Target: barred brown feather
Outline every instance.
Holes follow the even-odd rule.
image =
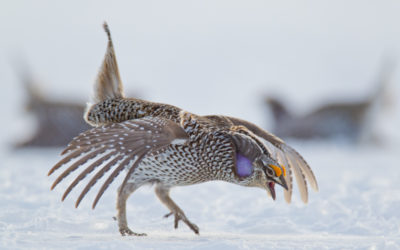
[[[49,175],[59,168],[73,159],[79,158],[57,178],[52,185],[52,189],[71,173],[91,159],[100,156],[104,153],[108,153],[90,165],[72,182],[63,195],[62,199],[63,201],[76,185],[89,173],[102,164],[108,159],[114,157],[123,158],[123,162],[118,165],[102,186],[93,204],[93,208],[101,196],[117,175],[124,169],[129,167],[127,163],[134,162],[130,169],[133,170],[134,168],[146,154],[160,149],[168,145],[176,139],[186,140],[188,138],[184,130],[175,123],[161,118],[153,117],[148,117],[140,119],[131,120],[116,124],[111,124],[92,129],[76,137],[68,146],[70,153],[50,170]],[[94,176],[97,177],[89,183],[95,184],[96,180],[115,165],[107,165],[108,169],[102,169],[99,175]]]

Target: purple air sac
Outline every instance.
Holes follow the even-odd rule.
[[[253,172],[253,168],[252,163],[248,158],[243,155],[239,153],[237,153],[236,156],[236,172],[239,177],[246,177],[250,176]]]

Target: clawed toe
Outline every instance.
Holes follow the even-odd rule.
[[[164,218],[168,218],[170,216],[174,214],[175,213],[171,212],[169,213],[164,215]]]
[[[189,227],[195,234],[199,235],[199,227],[198,226],[194,224],[189,222],[191,224],[186,223]]]
[[[143,233],[136,233],[134,232],[128,228],[120,228],[119,230],[122,236],[147,236],[147,234]]]
[[[164,218],[168,218],[169,216],[174,215],[174,228],[176,229],[178,228],[178,224],[179,220],[182,220],[195,234],[199,234],[199,227],[193,223],[188,220],[185,215],[178,212],[178,213],[171,212],[165,215],[164,214]]]

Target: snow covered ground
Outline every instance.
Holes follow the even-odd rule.
[[[102,21],[107,20],[111,28],[122,77],[128,90],[142,94],[145,98],[173,104],[199,114],[225,114],[244,118],[268,128],[268,114],[260,103],[263,93],[275,93],[286,98],[295,111],[303,112],[318,103],[339,98],[359,99],[368,95],[375,87],[375,80],[384,57],[398,58],[400,50],[400,34],[398,30],[400,2],[392,1],[334,1],[329,2],[309,1],[270,2],[266,1],[132,1],[129,5],[116,1],[111,5],[105,1],[56,3],[52,1],[11,1],[0,3],[0,26],[2,37],[0,41],[0,103],[2,118],[0,125],[0,249],[41,249],[46,248],[101,249],[126,249],[130,248],[163,249],[393,249],[400,249],[400,132],[399,102],[386,113],[376,118],[375,128],[383,140],[379,145],[348,145],[341,143],[305,142],[290,142],[307,160],[317,176],[321,192],[310,192],[309,204],[303,205],[295,191],[292,204],[287,205],[279,191],[275,202],[262,190],[241,187],[226,183],[216,182],[173,189],[171,196],[200,228],[200,236],[195,235],[182,223],[177,231],[173,229],[173,220],[162,218],[168,211],[156,198],[151,187],[144,187],[135,192],[128,202],[128,221],[134,231],[147,233],[148,237],[121,237],[114,220],[117,180],[104,195],[95,211],[90,208],[95,192],[89,194],[78,209],[73,208],[78,193],[73,191],[63,204],[60,198],[71,177],[51,192],[50,187],[55,176],[47,177],[48,170],[59,158],[60,149],[11,150],[10,144],[28,135],[34,128],[32,121],[23,111],[24,93],[14,69],[20,60],[27,61],[33,73],[43,80],[40,86],[55,99],[72,98],[85,102],[105,50],[106,38],[101,28]],[[392,93],[395,100],[399,97],[399,73],[393,76]]]
[[[74,192],[63,204],[59,201],[67,182],[50,192],[49,187],[53,179],[46,176],[48,168],[57,161],[57,150],[44,151],[40,150],[32,150],[21,152],[12,152],[3,157],[3,166],[0,170],[0,248],[77,248],[81,249],[108,248],[127,248],[131,247],[179,249],[248,249],[261,248],[284,249],[364,248],[373,249],[398,249],[400,245],[400,173],[398,169],[399,150],[391,148],[362,148],[336,147],[324,145],[309,144],[300,146],[302,152],[313,167],[319,182],[321,191],[317,193],[311,192],[309,205],[303,205],[296,194],[292,205],[284,203],[281,191],[274,203],[263,190],[242,187],[220,182],[209,183],[193,186],[173,189],[172,196],[184,210],[189,218],[200,227],[200,236],[194,235],[184,224],[174,231],[172,219],[164,219],[167,210],[156,198],[151,187],[144,187],[133,194],[128,203],[128,216],[131,227],[136,231],[148,233],[148,237],[121,237],[118,232],[117,225],[112,218],[115,214],[115,193],[116,185],[111,186],[94,211],[90,207],[94,192],[84,201],[79,209],[74,208],[73,203],[78,194]]]

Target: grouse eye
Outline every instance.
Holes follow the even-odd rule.
[[[274,172],[271,168],[267,168],[267,174],[270,176],[274,176]]]

